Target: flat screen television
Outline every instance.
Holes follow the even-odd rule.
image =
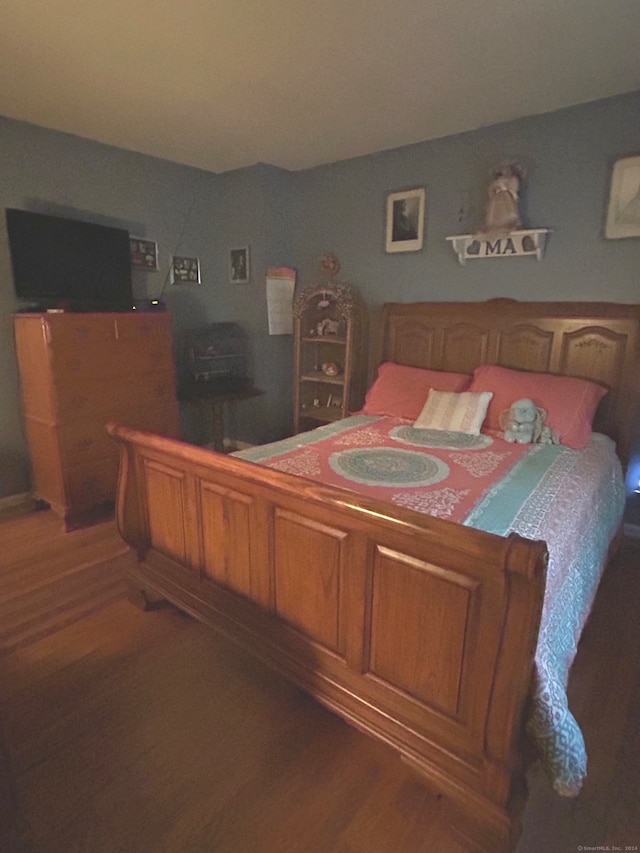
[[[15,292],[19,299],[34,304],[36,308],[64,308],[70,310],[131,310],[133,303],[129,240],[129,234],[127,230],[22,210],[6,208],[6,219]]]

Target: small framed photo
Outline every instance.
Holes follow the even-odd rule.
[[[129,236],[130,261],[132,268],[148,271],[158,271],[158,247],[156,242],[147,239]]]
[[[640,156],[630,156],[619,159],[614,165],[612,173],[609,201],[605,229],[605,238],[614,239],[629,237],[640,237]]]
[[[173,256],[171,264],[170,279],[172,284],[201,284],[200,269],[200,263],[198,258],[185,257],[179,256]]]
[[[243,247],[229,249],[229,279],[231,283],[240,284],[248,283],[250,278],[249,259],[249,247]]]
[[[387,253],[418,251],[422,249],[424,236],[425,194],[425,188],[417,188],[410,190],[391,193],[387,196],[386,219],[386,249]]]

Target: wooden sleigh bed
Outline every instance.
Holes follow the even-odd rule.
[[[546,544],[517,535],[499,536],[229,456],[111,423],[107,428],[122,450],[116,512],[120,533],[137,555],[128,575],[133,600],[145,606],[163,598],[234,639],[358,728],[396,748],[407,762],[463,808],[473,828],[475,848],[491,853],[514,848],[526,799],[527,738],[523,725],[542,610],[548,554]],[[487,303],[388,304],[383,309],[377,361],[471,374],[481,363],[597,381],[609,390],[598,409],[593,429],[614,438],[623,465],[628,460],[640,373],[640,306],[593,303],[525,303],[494,299]]]

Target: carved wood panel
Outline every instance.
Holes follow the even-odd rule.
[[[342,610],[342,588],[347,534],[342,530],[327,526],[309,518],[281,509],[276,509],[274,523],[275,586],[276,610],[279,616],[331,650],[344,656],[344,640],[341,628]],[[313,555],[313,560],[309,561],[309,555]]]
[[[390,329],[384,359],[412,366],[430,366],[436,363],[435,351],[436,343],[436,330],[423,323],[415,323],[411,320],[402,319]]]
[[[200,483],[200,499],[202,518],[203,542],[203,569],[204,575],[233,590],[247,596],[251,595],[251,540],[250,513],[253,501],[248,496],[204,481]]]
[[[609,388],[614,386],[621,373],[627,342],[627,334],[617,334],[609,329],[588,327],[565,333],[562,338],[560,372],[567,375],[589,378],[600,383]]]
[[[514,326],[500,332],[499,337],[497,357],[497,363],[505,367],[517,369],[525,369],[536,372],[549,372],[553,353],[554,335],[553,331],[546,331],[530,324],[523,324]]]
[[[459,713],[465,651],[466,632],[475,585],[470,579],[379,546],[376,554],[373,571],[371,647],[369,672],[419,701],[454,717]],[[402,648],[420,649],[419,654],[403,655]]]
[[[441,352],[438,368],[450,371],[467,373],[471,374],[477,365],[488,361],[490,355],[489,350],[490,343],[489,330],[474,324],[461,323],[453,325],[445,325],[442,330],[441,345]]]
[[[185,529],[186,477],[184,472],[152,460],[145,460],[145,472],[150,542],[151,546],[182,563],[188,562],[188,557],[186,544],[187,536]]]

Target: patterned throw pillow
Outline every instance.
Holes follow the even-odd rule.
[[[485,419],[488,407],[493,395],[491,391],[478,393],[468,392],[455,393],[431,390],[426,403],[414,424],[415,428],[442,430],[478,435]]]

